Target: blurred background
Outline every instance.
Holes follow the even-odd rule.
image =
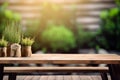
[[[32,39],[34,39],[34,43],[32,46],[32,51],[35,53],[39,52],[46,53],[98,53],[102,52],[106,53],[111,52],[118,52],[119,54],[120,48],[120,0],[0,0],[0,37],[4,36],[8,41],[10,40],[14,41],[18,39],[20,39],[19,34],[21,37],[28,37]],[[15,35],[12,34],[16,32],[20,32]],[[14,27],[14,30],[9,28]]]

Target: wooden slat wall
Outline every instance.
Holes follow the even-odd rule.
[[[70,6],[74,4],[76,4],[76,22],[81,24],[86,28],[90,28],[88,29],[95,30],[99,28],[99,26],[100,20],[99,15],[101,11],[109,8],[115,7],[115,3],[114,0],[45,0],[47,1],[51,1],[57,3],[55,4],[60,4],[64,6],[64,8],[68,9],[66,10],[71,10],[71,7]],[[10,3],[8,4],[10,4],[8,8],[16,12],[19,12],[22,16],[22,23],[25,24],[27,20],[40,18],[40,13],[41,7],[40,9],[40,4],[42,1],[46,1],[44,0],[0,0],[0,4],[1,4],[6,1]]]

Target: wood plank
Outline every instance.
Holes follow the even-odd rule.
[[[91,76],[86,75],[82,75],[78,77],[80,77],[80,80],[92,80]]]
[[[107,3],[114,3],[114,0],[91,0],[87,1],[81,0],[75,0],[71,1],[65,0],[66,1],[62,0],[58,1],[54,0],[55,1],[50,0],[54,3],[63,4],[77,4],[90,3],[104,3],[102,2]],[[34,0],[36,1],[32,0],[24,0],[26,1],[18,0],[14,0],[16,1],[10,0],[5,0],[8,2],[12,5],[13,4],[17,4],[18,5],[23,4],[21,5],[28,4],[32,4],[30,5],[34,4],[38,4],[44,2],[44,0]],[[4,0],[0,0],[0,3],[6,2]]]
[[[83,0],[75,1],[76,0],[72,1],[66,1],[68,0],[64,1],[60,0],[62,1],[55,1],[52,3],[58,4],[62,4],[60,5],[65,4],[80,4],[93,3],[112,3],[116,2],[112,0],[106,1],[107,0],[101,1],[103,0],[99,0],[89,1],[91,0],[87,1],[81,1]],[[41,0],[37,1],[31,1],[33,0],[28,1],[24,1],[18,0],[19,1],[15,0],[17,1],[8,0],[8,2],[7,0],[5,1],[7,2],[11,4],[12,5],[23,5],[27,4],[32,5],[36,4],[37,5],[44,2],[45,1],[39,1]],[[1,0],[0,3],[0,4],[5,2],[4,0]]]
[[[27,76],[17,76],[17,80],[24,80],[26,77]]]
[[[76,19],[80,19],[83,20],[80,18],[88,18],[92,18],[92,20],[97,18],[98,19],[101,12],[102,11],[87,11],[89,12],[81,11],[83,12],[80,11],[78,12],[76,12],[75,15]],[[29,20],[38,19],[40,19],[41,15],[39,11],[38,12],[34,11],[36,12],[30,12],[32,11],[28,12],[19,12],[21,15],[23,20],[21,21],[25,23]],[[83,19],[84,21],[83,25],[86,21]],[[97,21],[97,25],[98,23],[100,21]],[[94,21],[95,24],[96,20],[94,20]],[[89,22],[89,23],[93,23],[93,22]],[[79,22],[79,21],[78,20],[78,22]]]
[[[80,10],[86,10],[84,9],[91,10],[97,10],[102,9],[115,7],[115,4],[80,4],[82,5],[77,5],[76,4],[75,9]],[[29,10],[27,11],[31,10],[29,11],[33,10],[37,10],[41,11],[42,9],[43,8],[39,5],[37,6],[33,6],[21,5],[11,5],[7,8],[15,11],[25,11]],[[63,5],[62,7],[67,10],[73,10],[73,7],[70,5]]]
[[[102,80],[101,76],[95,75],[91,75],[92,80]]]
[[[56,0],[51,0],[51,2],[56,4],[58,5],[62,5],[66,11],[73,11],[73,7],[74,7],[76,11],[75,13],[77,13],[76,16],[76,17],[81,19],[82,20],[77,20],[77,22],[83,24],[88,24],[86,25],[84,25],[84,27],[94,31],[98,29],[100,27],[96,26],[92,26],[97,24],[98,26],[100,21],[99,19],[98,21],[100,13],[103,10],[105,10],[116,6],[114,0],[58,0],[60,1]],[[45,1],[43,0],[0,0],[0,5],[4,3],[2,2],[6,2],[5,1],[9,3],[8,9],[12,10],[21,14],[22,16],[22,20],[32,20],[40,18],[40,14],[39,16],[41,10],[42,10],[41,4]],[[22,25],[26,25],[26,22],[22,21]],[[87,25],[91,24],[91,26],[87,26]],[[97,18],[97,20],[95,19],[93,18]],[[91,21],[88,19],[92,19]],[[80,18],[82,17],[85,19]],[[84,18],[88,17],[87,18],[87,19]]]
[[[26,80],[32,80],[33,76],[27,76],[23,79]]]
[[[80,19],[80,17],[76,19],[76,22],[79,23],[84,23],[82,24],[88,23],[92,23],[92,22],[96,23],[100,22],[100,19],[99,18],[91,17],[82,17],[84,18],[81,17]]]
[[[64,76],[64,80],[72,80],[72,77],[70,76]]]
[[[89,10],[87,9],[91,10],[95,10],[99,9],[110,8],[115,7],[115,4],[80,4],[82,5],[77,5],[76,4],[75,9],[80,10],[84,9],[82,10],[86,9]],[[74,9],[70,6],[72,5],[67,5],[63,6],[64,8],[64,9],[68,10],[72,10]]]
[[[72,80],[81,80],[79,76],[80,75],[72,75]]]
[[[75,18],[77,19],[75,20],[77,23],[86,24],[91,24],[96,25],[93,23],[97,23],[97,26],[98,24],[101,20],[97,17],[92,16],[88,17],[90,16],[85,16],[81,17],[83,16],[79,17],[81,16]],[[23,15],[25,14],[20,15],[22,16],[22,19],[25,19],[21,22],[26,23],[27,23],[27,20],[39,19],[40,20],[41,15],[37,14],[39,15],[30,14],[26,15],[28,14]]]
[[[8,64],[13,63],[23,63],[21,64],[28,63],[43,63],[58,64],[73,64],[71,63],[76,64],[83,64],[81,63],[86,64],[120,64],[120,57],[119,55],[111,54],[74,54],[76,53],[68,54],[54,54],[50,53],[52,54],[32,54],[32,56],[30,57],[18,57],[20,58],[16,57],[12,58],[14,57],[1,57],[0,59],[0,63],[4,63]]]
[[[35,18],[39,19],[41,17],[40,13],[36,14],[21,14],[22,19],[35,19]]]
[[[89,13],[81,12],[83,13],[78,14],[80,13],[76,13],[75,18],[76,19],[81,19],[81,20],[85,22],[84,18],[85,20],[87,18],[88,19],[93,19],[91,20],[96,19],[98,19],[100,13],[97,14],[88,12]],[[42,13],[41,15],[39,11],[39,13],[35,13],[31,12],[32,13],[25,12],[21,13],[23,12],[18,12],[20,13],[22,18],[25,19],[40,19],[42,15]],[[85,14],[84,15],[84,13],[85,13]],[[74,16],[74,15],[73,14],[73,16]],[[82,20],[82,19],[83,19],[84,20]],[[95,23],[95,20],[94,21]],[[97,22],[98,22],[98,21],[97,20]]]
[[[63,76],[59,75],[60,76],[54,76],[56,77],[55,80],[95,80],[102,80],[99,75],[74,75],[68,76],[64,75],[64,78],[64,79],[63,78]],[[51,80],[47,78],[49,77],[47,76],[34,76],[34,78],[30,79],[26,79],[24,78],[29,76],[18,76],[17,80]],[[8,77],[6,76],[5,76],[5,78],[2,80],[7,80],[9,79],[4,79]],[[107,80],[112,80],[110,78]],[[41,79],[38,79],[39,78]],[[52,78],[52,80],[53,80],[53,79]]]
[[[40,77],[42,76],[33,76],[32,80],[40,80]]]
[[[42,76],[41,75],[40,80],[48,80],[48,76]]]
[[[3,80],[8,80],[8,76],[4,76]]]
[[[48,80],[57,80],[55,78],[57,77],[53,76],[48,76]]]
[[[57,75],[56,78],[56,80],[64,80],[64,79],[63,75]]]
[[[30,72],[28,73],[35,72],[108,72],[108,67],[5,67],[5,70],[3,70],[7,73],[12,72],[17,73],[19,73],[24,72],[22,73],[26,72]]]
[[[93,31],[98,30],[100,27],[100,25],[96,24],[88,24],[84,25],[83,23],[84,29],[87,29]]]

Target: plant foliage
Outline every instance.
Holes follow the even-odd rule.
[[[0,5],[0,36],[3,37],[1,36],[3,32],[4,31],[6,26],[8,25],[6,24],[10,24],[14,22],[19,22],[21,20],[21,16],[19,14],[12,11],[8,9],[7,10],[8,4],[9,3],[5,3],[2,5]]]
[[[8,43],[3,37],[1,40],[0,38],[0,47],[6,47]]]
[[[24,46],[31,46],[34,42],[34,40],[29,38],[23,38],[21,41],[21,45]]]
[[[119,50],[120,52],[120,8],[118,5],[117,7],[109,9],[109,10],[102,11],[101,15],[100,16],[102,21],[101,24],[101,28],[99,32],[99,37],[97,38],[98,44],[99,42],[100,47],[110,50]],[[119,0],[116,0],[118,4],[120,3]]]
[[[67,51],[71,48],[74,48],[76,46],[75,42],[75,38],[71,30],[68,29],[64,26],[59,26],[53,25],[49,27],[48,26],[48,30],[47,28],[43,33],[41,37],[42,41],[44,47],[48,49],[46,50],[51,50],[52,52],[61,51]]]
[[[95,37],[96,33],[93,33],[95,32],[85,30],[81,27],[79,27],[78,30],[78,32],[76,36],[78,48],[81,48],[79,49],[84,48],[88,48],[93,47],[93,40]]]
[[[3,35],[5,39],[6,40],[10,42],[11,43],[19,43],[21,39],[21,32],[20,25],[13,23],[12,24],[8,24],[5,29],[3,33]]]

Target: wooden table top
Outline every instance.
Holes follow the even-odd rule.
[[[4,64],[17,63],[25,64],[28,63],[26,64],[31,63],[38,63],[42,64],[46,63],[57,64],[74,64],[72,63],[77,64],[120,64],[120,56],[115,54],[54,54],[50,53],[52,54],[32,54],[32,56],[30,57],[0,57],[0,64]]]

